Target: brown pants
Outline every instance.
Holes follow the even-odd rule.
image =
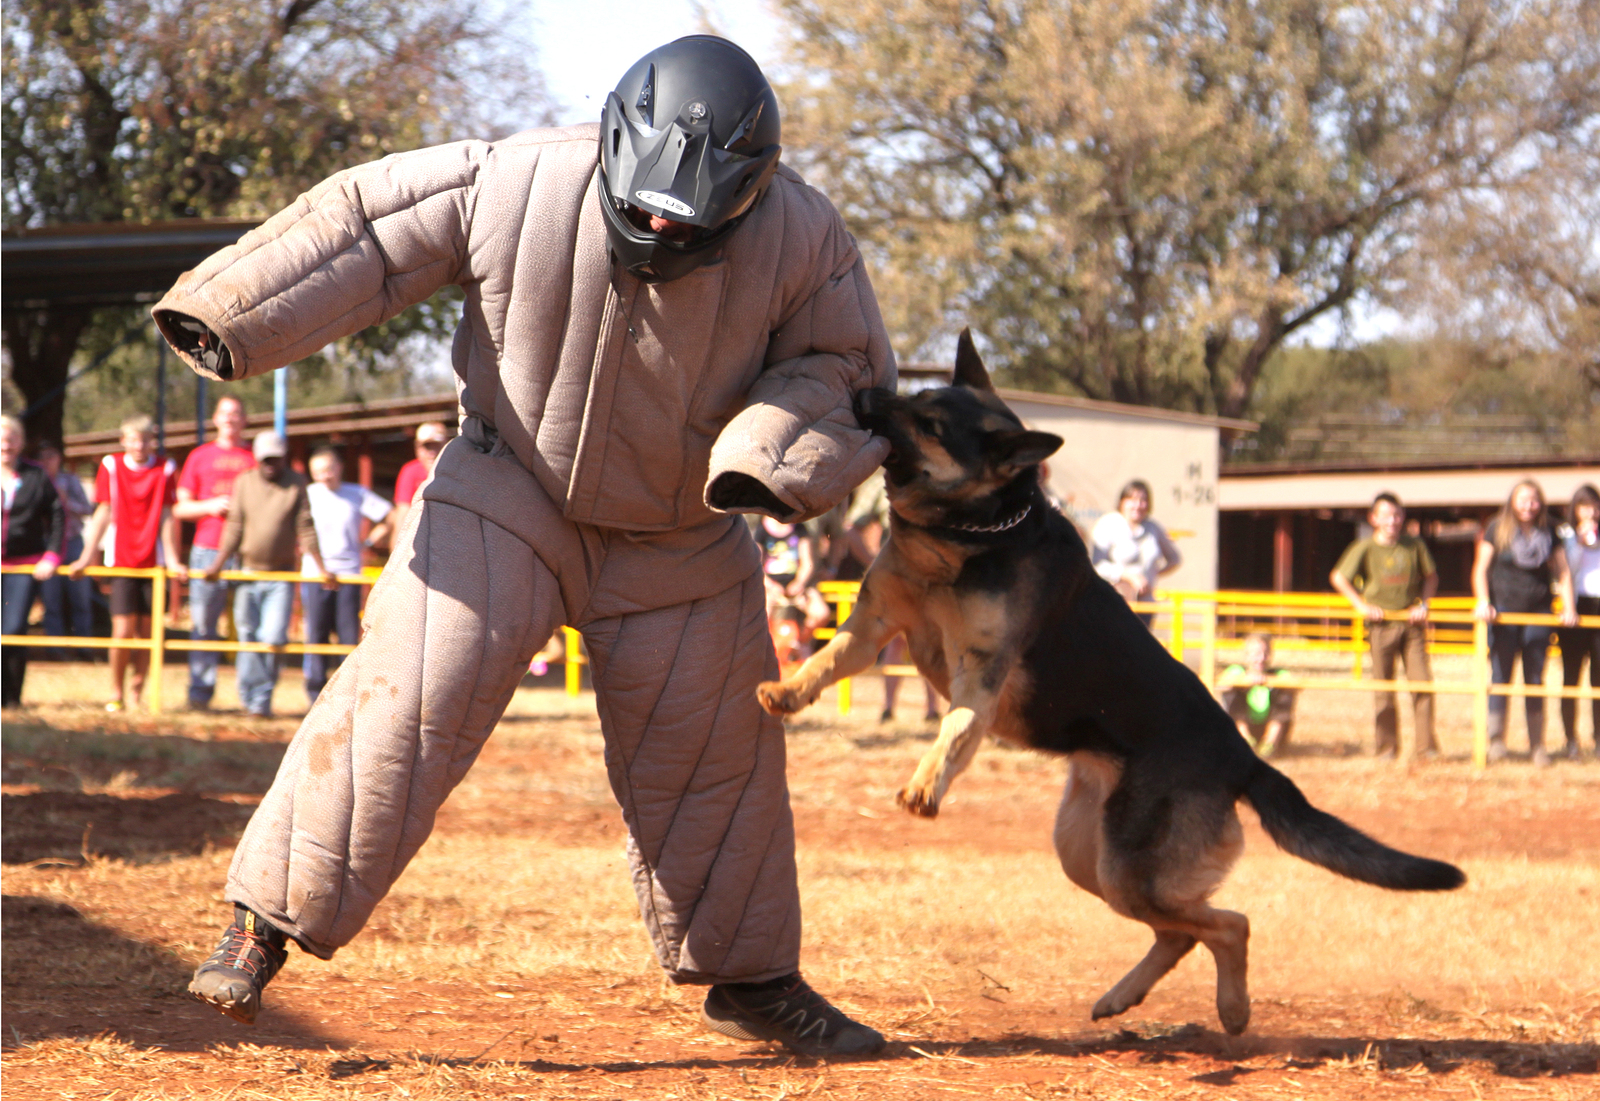
[[[324,959],[354,937],[428,836],[440,804],[468,770],[505,709],[532,656],[562,622],[576,622],[589,648],[611,782],[628,827],[634,886],[658,959],[673,980],[682,982],[761,981],[798,970],[800,916],[782,724],[759,709],[754,685],[777,674],[760,577],[754,574],[705,599],[584,622],[582,608],[567,612],[556,577],[525,540],[459,506],[429,499],[413,509],[394,557],[369,598],[363,638],[323,689],[291,744],[270,790],[245,830],[230,871],[226,898],[252,908]]]
[[[1407,620],[1386,620],[1368,625],[1373,678],[1387,680],[1394,678],[1397,655],[1403,663],[1406,678],[1415,683],[1432,681],[1430,664],[1426,648],[1425,625],[1411,623]],[[1382,689],[1374,693],[1375,715],[1375,752],[1380,754],[1398,752],[1397,692]],[[1432,693],[1412,690],[1416,733],[1414,752],[1421,754],[1436,751],[1434,731],[1434,697]]]

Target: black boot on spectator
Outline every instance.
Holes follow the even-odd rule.
[[[217,948],[197,969],[189,987],[191,994],[224,1014],[245,1024],[253,1024],[260,1009],[262,991],[283,965],[287,956],[285,934],[245,907],[236,905],[234,922],[227,927]]]
[[[711,1029],[738,1040],[779,1042],[796,1054],[822,1058],[860,1058],[878,1054],[886,1044],[882,1034],[852,1020],[818,994],[796,973],[763,983],[730,983],[711,986],[702,1010],[702,1022]]]

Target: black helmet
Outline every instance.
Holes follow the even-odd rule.
[[[710,261],[770,183],[781,153],[779,111],[775,95],[756,62],[734,43],[711,35],[693,35],[657,48],[635,63],[608,96],[602,113],[600,162],[602,202],[611,250],[624,269],[648,282],[673,280]],[[696,228],[681,238],[668,238],[649,229],[652,214]]]

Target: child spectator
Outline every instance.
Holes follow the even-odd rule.
[[[1291,689],[1272,686],[1273,679],[1282,675],[1283,670],[1271,668],[1272,640],[1266,634],[1256,633],[1245,638],[1243,663],[1227,666],[1219,680],[1222,704],[1242,734],[1264,759],[1287,749],[1292,727],[1296,692]]]
[[[1477,545],[1472,581],[1476,617],[1488,621],[1491,681],[1495,685],[1510,684],[1516,662],[1521,659],[1524,686],[1541,686],[1552,629],[1547,625],[1498,623],[1502,613],[1551,614],[1555,593],[1563,595],[1563,621],[1576,620],[1571,584],[1564,548],[1549,517],[1542,488],[1529,479],[1515,485],[1505,505],[1484,530]],[[1549,766],[1550,758],[1543,746],[1544,698],[1532,693],[1523,698],[1531,762],[1539,767]],[[1503,760],[1508,754],[1505,738],[1509,704],[1508,696],[1490,693],[1488,700],[1489,761]]]
[[[296,543],[329,588],[337,584],[322,562],[303,477],[288,467],[286,441],[277,432],[263,431],[252,444],[256,466],[237,477],[216,560],[206,571],[206,580],[217,581],[225,561],[238,551],[243,570],[259,572],[293,572],[301,563],[296,554]],[[234,619],[240,641],[282,646],[286,641],[293,597],[292,582],[266,579],[241,582],[234,596]],[[238,694],[247,714],[269,718],[278,672],[277,653],[240,650],[236,662]]]
[[[753,517],[752,530],[761,554],[768,623],[776,646],[781,667],[787,670],[805,658],[812,631],[826,623],[830,609],[813,583],[817,572],[816,554],[811,534],[804,525],[777,521],[769,517]]]
[[[3,533],[0,537],[0,560],[7,566],[33,566],[31,573],[5,574],[0,589],[0,634],[25,635],[36,586],[54,576],[60,560],[65,519],[61,502],[44,469],[21,458],[26,442],[22,421],[6,415],[0,423],[0,479],[3,483]],[[29,647],[8,646],[0,656],[1,706],[19,706]]]
[[[308,462],[311,481],[307,493],[321,559],[319,563],[311,553],[303,555],[302,572],[311,577],[324,573],[357,575],[362,567],[362,549],[375,545],[386,533],[385,521],[394,509],[391,503],[362,485],[342,482],[343,464],[336,450],[325,447],[314,452]],[[339,585],[330,590],[320,581],[300,584],[306,643],[326,644],[334,631],[342,645],[354,645],[359,639],[363,585]],[[314,702],[325,684],[329,673],[341,660],[336,656],[306,653],[303,662],[304,683],[309,702]],[[375,523],[364,542],[360,531],[363,518]]]
[[[192,626],[191,638],[196,641],[214,641],[219,638],[218,623],[228,600],[229,585],[204,579],[206,572],[216,561],[235,478],[256,465],[251,450],[242,443],[247,420],[244,404],[237,396],[225,395],[217,400],[212,417],[217,439],[193,449],[185,459],[178,483],[175,517],[196,523],[189,561],[190,581],[188,592]],[[196,710],[208,709],[212,701],[221,654],[214,651],[190,651],[189,658],[188,706]],[[237,568],[237,562],[224,562],[224,569]]]
[[[1562,528],[1563,546],[1571,579],[1571,589],[1578,614],[1585,617],[1600,616],[1600,493],[1593,485],[1584,484],[1574,493],[1568,513],[1569,523]],[[1600,687],[1600,628],[1562,625],[1559,632],[1564,687],[1575,688],[1580,684],[1584,662],[1588,661],[1590,687]],[[1563,698],[1560,705],[1565,740],[1564,755],[1576,761],[1581,755],[1577,726],[1578,700]],[[1600,750],[1600,699],[1591,700],[1591,736],[1596,747]]]
[[[1405,511],[1394,493],[1378,493],[1367,514],[1372,534],[1349,545],[1329,577],[1330,583],[1365,618],[1374,679],[1393,680],[1397,657],[1403,662],[1406,678],[1414,684],[1432,681],[1426,636],[1427,608],[1437,589],[1438,577],[1434,560],[1422,539],[1404,533]],[[1375,756],[1391,759],[1398,757],[1397,693],[1388,688],[1375,691]],[[1436,757],[1433,693],[1412,688],[1415,729],[1414,755],[1421,759]]]
[[[171,508],[176,502],[177,465],[155,453],[154,425],[150,417],[140,414],[125,418],[121,426],[122,455],[105,456],[96,475],[96,508],[85,537],[83,551],[69,571],[73,578],[81,577],[106,540],[106,566],[148,570],[162,564],[182,579],[188,574],[178,555],[178,528]],[[153,586],[151,578],[113,577],[109,588],[113,639],[149,638],[151,625]],[[114,696],[106,706],[107,711],[121,711],[141,697],[150,667],[149,650],[112,648],[109,659]],[[131,701],[125,685],[130,665],[132,669]]]

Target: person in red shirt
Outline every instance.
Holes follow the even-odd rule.
[[[106,555],[106,566],[145,569],[164,564],[179,578],[188,574],[178,555],[177,522],[171,511],[176,499],[177,470],[175,464],[154,453],[154,425],[147,415],[126,417],[121,426],[122,456],[106,456],[97,472],[96,495],[97,505],[87,532],[83,553],[68,571],[73,578],[81,577],[98,553],[110,527],[112,531]],[[112,638],[149,638],[152,606],[152,579],[115,577],[111,585]],[[106,710],[122,711],[130,701],[124,685],[128,668],[132,666],[132,699],[140,699],[149,669],[149,651],[114,647],[109,655],[114,695]]]
[[[448,428],[442,422],[425,422],[417,427],[414,444],[415,458],[403,465],[397,477],[394,501],[393,523],[390,530],[396,537],[402,529],[416,494],[431,475],[434,464],[442,448],[450,437]]]
[[[216,430],[216,441],[194,448],[185,459],[178,481],[174,515],[178,520],[196,523],[188,564],[190,575],[188,594],[192,623],[191,638],[197,641],[219,639],[218,622],[229,600],[230,584],[205,580],[203,576],[216,560],[235,478],[256,466],[253,453],[242,441],[247,419],[243,403],[237,396],[227,395],[216,401],[212,422]],[[196,711],[208,709],[213,698],[220,656],[217,652],[190,651],[189,660],[188,706]],[[229,562],[223,568],[237,569],[237,562]]]

